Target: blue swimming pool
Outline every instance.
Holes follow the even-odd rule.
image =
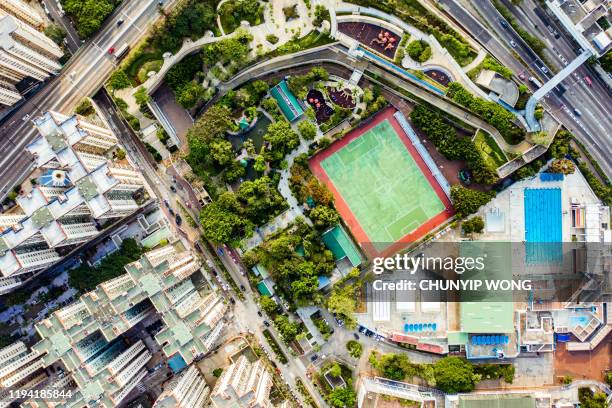
[[[585,327],[588,323],[590,320],[589,316],[584,315],[580,315],[578,316],[570,316],[569,319],[570,327],[574,327],[578,325]]]
[[[526,188],[524,191],[524,211],[526,251],[526,261],[529,263],[545,263],[558,262],[562,260],[562,217],[561,188]]]

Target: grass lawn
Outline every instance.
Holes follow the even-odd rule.
[[[493,137],[479,129],[474,139],[474,142],[479,152],[487,164],[495,169],[502,165],[508,161],[505,155],[494,139]]]
[[[321,162],[321,166],[348,206],[372,243],[393,243],[414,230],[445,209],[444,205],[389,121],[384,120]]]
[[[124,70],[127,75],[133,83],[138,83],[138,74],[141,67],[147,63],[153,61],[160,61],[163,63],[162,53],[159,51],[155,51],[149,52],[145,51],[140,54],[133,59],[129,64],[125,66]]]

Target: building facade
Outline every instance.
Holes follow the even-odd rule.
[[[99,223],[106,219],[123,218],[140,208],[134,197],[147,189],[140,173],[125,160],[120,161],[113,158],[113,152],[120,147],[114,134],[106,128],[86,122],[77,116],[68,116],[55,112],[48,112],[33,122],[41,136],[25,147],[27,151],[34,156],[36,169],[30,178],[36,181],[28,191],[22,191],[15,200],[17,204],[9,213],[0,215],[0,294],[13,290],[36,272],[49,266],[61,259],[60,253],[66,253],[70,248],[90,240],[99,234]]]
[[[163,393],[158,397],[153,406],[155,408],[203,408],[206,406],[207,398],[210,393],[210,391],[202,375],[196,367],[192,365],[170,381],[164,388]]]
[[[196,288],[190,277],[201,268],[197,260],[179,241],[145,254],[137,261],[125,266],[126,274],[102,283],[73,303],[56,311],[35,326],[41,340],[28,351],[22,343],[16,343],[0,351],[0,389],[20,384],[28,378],[29,388],[51,387],[60,384],[72,394],[63,400],[28,400],[24,407],[100,407],[109,408],[118,406],[147,375],[147,366],[155,351],[148,348],[140,334],[142,330],[158,321],[163,323],[155,339],[167,357],[179,357],[187,364],[208,352],[218,338],[226,307],[222,298],[208,289]],[[208,390],[201,376],[190,368],[178,377],[164,395],[164,400],[173,398],[186,406],[196,406],[208,397]],[[172,338],[162,333],[171,333]]]
[[[269,408],[273,407],[269,399],[270,391],[273,383],[271,375],[266,368],[261,359],[251,364],[243,354],[234,363],[224,369],[215,386],[211,394],[211,398],[212,406],[219,408],[240,407],[263,408]]]
[[[38,81],[43,81],[59,72],[61,66],[58,61],[63,55],[62,49],[50,39],[34,27],[42,27],[42,21],[35,11],[19,0],[3,0],[0,4],[0,104],[11,106],[22,98],[14,84],[26,78],[31,78]]]

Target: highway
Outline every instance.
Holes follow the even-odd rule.
[[[612,141],[609,136],[612,132],[612,124],[609,113],[609,107],[604,106],[602,101],[610,100],[608,96],[595,95],[583,85],[575,86],[576,76],[572,75],[564,81],[568,90],[561,98],[553,92],[549,93],[541,102],[544,106],[587,146],[594,157],[599,163],[608,176],[612,176],[612,159],[609,153],[612,149]],[[544,74],[539,68],[544,65],[540,59],[511,28],[505,28],[500,23],[501,16],[490,2],[472,2],[473,6],[477,8],[483,19],[487,21],[500,39],[494,35],[459,3],[455,0],[440,0],[439,2],[450,16],[460,24],[480,42],[494,56],[503,64],[514,71],[517,75],[523,73],[526,78],[532,75],[536,76],[545,81],[553,74]],[[508,49],[511,39],[518,45],[511,49],[526,63],[527,67],[512,54]],[[583,113],[581,117],[574,112],[575,107]],[[524,81],[533,91],[534,87],[529,81]]]
[[[69,114],[82,98],[93,94],[100,87],[116,66],[116,61],[107,51],[111,46],[118,47],[127,42],[132,46],[138,42],[160,15],[157,0],[125,0],[113,14],[100,32],[79,49],[57,77],[53,78],[45,87],[29,100],[0,127],[0,150],[4,153],[0,159],[0,199],[4,199],[14,186],[23,180],[31,170],[33,165],[32,157],[24,151],[24,147],[35,138],[37,134],[30,120],[49,110],[56,110]],[[171,0],[165,5],[166,11],[173,6],[176,0]],[[125,19],[124,24],[117,26],[118,19]]]

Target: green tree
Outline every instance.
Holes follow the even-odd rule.
[[[428,60],[431,56],[431,49],[429,45],[425,41],[421,40],[416,40],[411,42],[407,45],[406,50],[409,56],[414,60],[422,63]]]
[[[223,368],[218,367],[212,371],[212,376],[219,378],[223,370]]]
[[[240,162],[236,161],[232,161],[226,169],[223,174],[223,180],[229,183],[232,183],[245,176],[246,172],[245,168]]]
[[[355,340],[351,340],[347,342],[346,347],[348,351],[350,356],[354,358],[359,358],[362,354],[363,349],[361,343]]]
[[[67,33],[61,26],[52,23],[47,26],[44,31],[44,34],[57,44],[61,45],[67,34]]]
[[[266,169],[266,163],[265,159],[262,155],[258,155],[255,159],[254,168],[256,172],[263,173]]]
[[[268,127],[267,132],[264,136],[264,140],[270,143],[271,148],[265,154],[268,161],[279,161],[283,159],[285,155],[295,148],[299,143],[299,137],[293,130],[287,121],[279,121],[273,123]]]
[[[398,381],[404,380],[410,371],[410,362],[407,355],[399,353],[389,353],[380,357],[376,365],[377,369],[383,377],[393,380]]]
[[[74,18],[79,36],[82,38],[87,38],[98,30],[105,19],[113,10],[117,2],[110,0],[64,0],[62,3],[65,11]]]
[[[465,234],[477,233],[481,233],[485,227],[484,220],[479,216],[475,216],[468,220],[463,221],[462,226],[461,224],[462,229]]]
[[[575,172],[575,164],[571,160],[565,159],[557,159],[551,163],[549,168],[550,172],[555,173],[559,173],[567,175]]]
[[[215,162],[224,167],[231,163],[234,159],[235,155],[232,144],[228,141],[224,139],[214,139],[210,144],[210,152],[212,157]]]
[[[101,260],[99,265],[94,267],[84,264],[69,271],[69,282],[71,286],[82,292],[86,292],[91,290],[101,283],[119,276],[125,273],[124,266],[140,258],[143,252],[143,250],[134,239],[128,238],[123,241],[119,250],[107,256]]]
[[[259,300],[260,300],[260,304],[262,309],[270,316],[274,315],[278,309],[278,305],[277,304],[271,297],[267,296],[261,296]]]
[[[137,104],[140,106],[146,105],[151,99],[150,95],[148,94],[146,89],[144,86],[140,86],[136,91],[134,94],[134,98],[135,98]]]
[[[328,372],[331,376],[336,377],[340,377],[342,373],[342,371],[340,366],[336,361],[331,367]]]
[[[474,374],[474,370],[472,364],[462,358],[451,356],[440,359],[433,364],[436,383],[436,387],[447,393],[460,393],[471,392],[474,387],[476,378]]]
[[[357,284],[350,284],[343,286],[335,286],[332,291],[327,300],[327,306],[329,311],[338,315],[343,318],[347,327],[352,328],[356,326],[356,321],[354,314],[357,306],[356,293]]]
[[[128,76],[122,69],[118,69],[113,72],[110,77],[108,81],[108,86],[113,90],[118,90],[127,88],[132,86],[131,82]]]
[[[317,129],[315,124],[307,120],[302,120],[297,126],[301,136],[305,139],[308,140],[312,140],[315,138]]]
[[[283,339],[287,343],[289,343],[295,339],[299,332],[300,326],[298,323],[290,321],[287,316],[283,315],[278,315],[274,321],[276,326]]]
[[[202,210],[200,214],[200,220],[204,236],[208,239],[216,243],[235,244],[243,237],[251,234],[253,226],[251,222],[245,217],[240,214],[241,208],[234,194],[227,192],[219,196],[217,200],[206,206]]]
[[[315,226],[320,229],[325,229],[332,226],[338,224],[339,220],[339,216],[336,210],[332,208],[326,206],[320,205],[312,209],[309,214],[309,218],[312,220]]]
[[[328,394],[327,399],[329,401],[330,405],[336,408],[343,408],[354,407],[356,403],[357,398],[356,394],[352,388],[346,387],[336,387]]]
[[[494,191],[485,192],[469,189],[459,185],[455,185],[451,187],[451,198],[458,217],[462,218],[466,216],[474,213],[483,205],[490,201],[496,195]]]
[[[233,122],[231,112],[226,106],[218,105],[213,105],[202,115],[188,131],[188,137],[189,139],[193,138],[201,140],[205,143],[209,143],[214,139],[218,137],[223,137],[227,130],[231,129]]]
[[[203,99],[205,91],[203,87],[198,83],[194,81],[190,81],[179,88],[177,92],[176,99],[181,106],[186,109],[190,109],[194,107],[197,103]]]
[[[607,72],[612,72],[612,53],[608,52],[603,56],[599,59],[599,61],[603,69]]]
[[[75,109],[75,113],[79,115],[86,116],[93,114],[95,111],[91,101],[89,98],[83,98],[79,104]]]

